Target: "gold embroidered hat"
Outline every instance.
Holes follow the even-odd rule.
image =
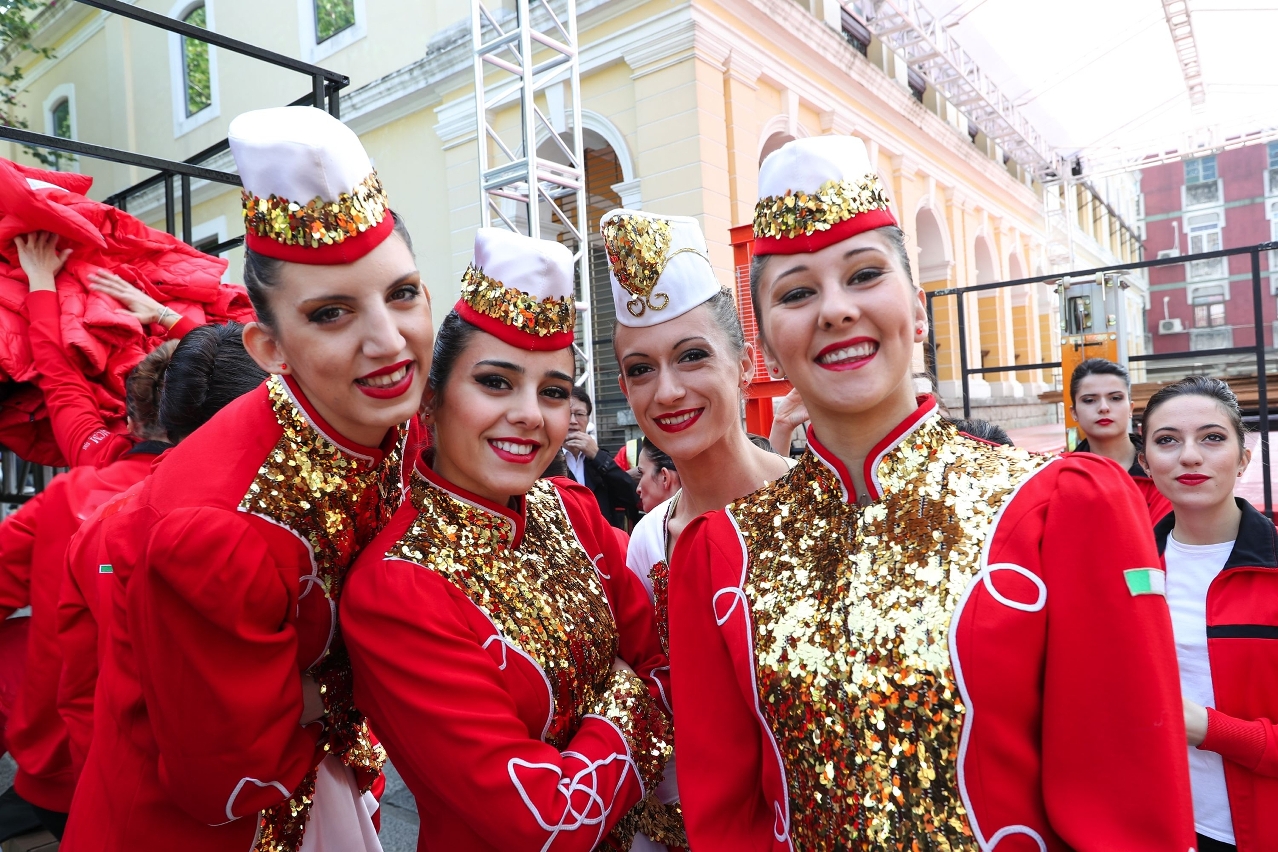
[[[822,136],[799,139],[787,143],[764,160],[759,173],[759,198],[755,210],[753,255],[815,252],[862,232],[897,224],[876,171],[870,161],[864,142],[852,136]]]
[[[393,220],[384,190],[356,133],[329,114],[313,107],[284,107],[252,111],[239,115],[229,124],[228,139],[243,185],[243,210],[247,247],[268,257],[299,263],[329,265],[351,263],[370,252],[393,232]]]
[[[606,214],[601,221],[600,227],[609,263],[611,284],[618,322],[629,327],[649,327],[678,317],[709,300],[721,290],[710,263],[706,241],[697,220],[689,217],[663,216],[618,208]]]
[[[532,238],[500,228],[480,228],[476,235],[473,261],[463,275],[460,297],[454,308],[461,318],[509,344],[525,349],[542,351],[566,348],[573,344],[575,319],[573,254],[568,248],[552,240]]]

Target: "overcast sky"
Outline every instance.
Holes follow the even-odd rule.
[[[1188,94],[1160,0],[921,0],[928,9],[952,23],[950,32],[1055,147],[1066,153],[1080,150],[1095,161],[1118,153],[1137,155],[1184,148],[1186,134],[1203,127],[1216,127],[1231,135],[1243,131],[1278,127],[1278,3],[1273,0],[1188,0],[1207,92],[1205,108],[1199,116],[1191,112]]]

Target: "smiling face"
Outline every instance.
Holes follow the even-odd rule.
[[[348,440],[366,446],[377,446],[391,427],[409,420],[418,409],[429,368],[434,336],[429,297],[422,284],[411,252],[399,235],[393,235],[355,263],[331,266],[284,263],[267,297],[275,319],[270,327],[251,322],[244,331],[245,348],[267,372],[290,375],[322,418]]]
[[[1121,377],[1109,374],[1090,374],[1081,380],[1071,409],[1083,432],[1091,440],[1103,440],[1124,436],[1131,430],[1132,406],[1128,385]]]
[[[1243,448],[1234,429],[1228,412],[1215,400],[1204,396],[1186,394],[1164,402],[1144,424],[1145,447],[1141,459],[1158,489],[1172,504],[1177,513],[1214,508],[1232,498],[1236,483],[1250,461],[1250,451]]]
[[[695,457],[719,441],[732,429],[740,430],[739,401],[741,389],[753,374],[752,349],[737,352],[710,314],[710,308],[704,304],[674,319],[646,328],[633,328],[617,324],[613,340],[621,370],[620,383],[641,430],[676,461]]]
[[[485,332],[472,333],[440,392],[427,402],[426,411],[436,436],[434,470],[453,484],[498,504],[507,505],[512,497],[527,493],[563,443],[569,427],[573,361],[571,350],[529,351],[514,347]]]
[[[912,346],[925,338],[926,322],[923,293],[913,287],[894,249],[882,234],[870,230],[811,254],[775,255],[766,262],[759,277],[755,304],[760,317],[764,353],[770,369],[779,368],[800,393],[815,422],[831,422],[843,416],[875,412],[900,419],[915,407],[911,375]]]

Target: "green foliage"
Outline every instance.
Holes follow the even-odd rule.
[[[354,0],[314,0],[317,42],[322,42],[355,24]]]
[[[186,104],[186,115],[191,116],[211,105],[212,101],[210,74],[209,47],[207,43],[191,38],[183,37],[183,52]],[[194,9],[183,19],[185,23],[203,28],[207,26],[205,6],[201,5]]]
[[[30,52],[39,58],[52,58],[52,48],[36,46],[31,42],[36,30],[32,22],[43,9],[55,2],[69,2],[69,0],[0,0],[0,44],[4,45],[6,59],[0,67],[0,124],[29,130],[29,121],[20,113],[25,105],[20,97],[24,75],[23,68],[15,62],[22,54]],[[58,168],[59,155],[48,151],[26,148],[27,152],[47,167]]]

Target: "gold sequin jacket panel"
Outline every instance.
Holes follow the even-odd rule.
[[[497,505],[445,482],[420,462],[411,497],[352,571],[342,602],[342,623],[354,664],[357,699],[413,793],[438,848],[500,851],[513,848],[592,849],[660,777],[669,752],[669,724],[657,698],[668,668],[657,641],[652,608],[640,581],[626,568],[620,542],[600,515],[592,493],[568,480],[538,481],[517,510]],[[616,657],[626,660],[639,676],[611,672]]]
[[[1105,571],[1110,620],[1100,628],[1119,644],[1163,661],[1157,607],[1128,595],[1121,571],[1148,558],[1139,540],[1142,505],[1120,471],[1089,462],[1055,461],[961,436],[926,401],[866,462],[872,500],[860,506],[842,465],[811,436],[811,451],[786,478],[688,527],[674,554],[671,597],[671,653],[680,724],[680,787],[690,840],[697,851],[740,848],[815,850],[927,849],[978,850],[1000,833],[1040,837],[1048,850],[1063,848],[1044,802],[1043,685],[1052,651],[1069,653],[1097,631],[1091,619],[1053,648],[1046,603],[1055,552],[1078,546],[1077,527],[1057,539],[1062,480],[1090,498],[1113,489],[1121,512],[1112,535],[1135,540]],[[1167,669],[1154,666],[1152,699],[1136,713],[1155,762],[1174,761],[1166,729]],[[1075,585],[1078,560],[1060,566]],[[1147,620],[1145,633],[1131,627],[1134,613]],[[1097,794],[1094,805],[1122,817]],[[1120,760],[1144,778],[1150,771]]]
[[[94,734],[103,768],[86,767],[81,823],[93,849],[181,848],[198,852],[245,852],[258,837],[258,848],[295,849],[300,843],[310,779],[326,748],[341,755],[362,785],[371,784],[381,760],[351,702],[347,665],[335,619],[344,574],[358,551],[388,519],[402,495],[401,430],[392,430],[381,448],[347,445],[309,409],[297,390],[276,378],[232,403],[164,458],[128,510],[118,516],[111,608],[111,645],[102,677],[107,693],[101,707],[115,719]],[[299,673],[310,670],[320,681],[329,713],[324,723],[301,727]]]

